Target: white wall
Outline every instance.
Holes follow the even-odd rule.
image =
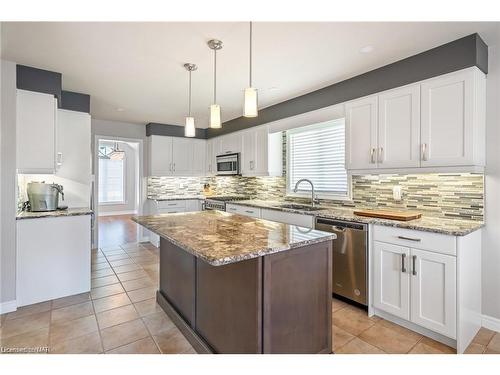
[[[125,204],[99,204],[99,215],[103,215],[110,214],[114,212],[135,212],[137,208],[137,202],[136,198],[137,190],[136,188],[138,176],[136,169],[136,161],[138,150],[138,146],[125,142],[119,142],[119,148],[125,152]],[[112,141],[109,146],[113,147],[114,143]]]
[[[483,230],[482,261],[482,294],[483,314],[500,320],[500,147],[500,113],[499,109],[500,101],[500,45],[496,45],[489,47],[489,71],[487,81],[487,122],[486,137],[487,156],[485,184],[485,218],[486,226]],[[497,26],[497,40],[500,40],[500,26]]]
[[[0,60],[1,70],[1,88],[0,159],[0,179],[1,183],[0,202],[1,209],[0,220],[1,220],[0,229],[0,303],[15,300],[16,296],[16,282],[15,278],[16,254],[16,222],[15,220],[17,208],[16,201],[16,161],[15,157],[16,133],[15,123],[16,119],[16,63]]]

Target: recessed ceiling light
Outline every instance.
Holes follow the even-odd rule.
[[[122,112],[124,111],[124,109],[120,107],[115,109],[117,110],[115,111]]]
[[[374,47],[370,45],[363,47],[360,49],[361,54],[362,53],[371,53],[374,49]]]

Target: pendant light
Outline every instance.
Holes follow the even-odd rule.
[[[196,70],[197,68],[196,64],[187,63],[185,64],[184,65],[185,69],[189,72],[189,89],[188,94],[189,98],[188,111],[188,115],[185,119],[185,134],[184,132],[185,137],[195,137],[196,131],[194,120],[194,119],[191,115],[191,76],[192,72]]]
[[[246,88],[244,92],[244,110],[243,117],[257,117],[258,115],[257,93],[257,89],[252,86],[252,22],[250,22],[249,35],[249,87]]]
[[[214,86],[213,99],[213,103],[210,107],[210,113],[209,128],[222,128],[220,107],[217,103],[216,98],[216,83],[217,63],[216,54],[218,50],[222,49],[222,41],[215,39],[211,39],[213,40],[208,41],[208,47],[214,51]]]

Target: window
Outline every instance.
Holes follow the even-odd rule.
[[[113,159],[108,156],[113,150],[112,148],[105,146],[101,146],[99,152],[99,185],[98,198],[99,204],[120,204],[125,203],[125,159]]]
[[[335,199],[348,199],[350,194],[348,175],[345,166],[345,122],[343,118],[294,129],[286,131],[287,147],[287,195],[309,196],[311,189],[308,183],[300,183],[298,193],[293,192],[296,182],[305,177],[314,183],[315,190],[320,198]]]

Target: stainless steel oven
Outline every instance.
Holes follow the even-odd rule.
[[[217,175],[236,175],[240,174],[240,153],[235,153],[231,154],[220,155],[216,157]]]

